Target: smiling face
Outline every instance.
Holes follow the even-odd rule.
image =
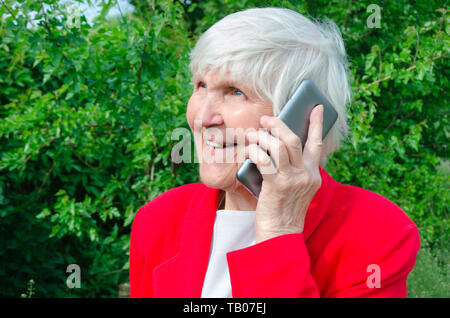
[[[197,153],[200,163],[200,177],[205,184],[211,187],[233,192],[239,192],[249,194],[236,178],[236,172],[244,160],[245,144],[245,130],[261,128],[259,121],[261,116],[265,115],[272,116],[272,103],[260,100],[254,91],[245,83],[236,82],[225,76],[220,77],[218,71],[201,74],[194,74],[194,91],[188,102],[187,113],[187,120],[194,135]]]

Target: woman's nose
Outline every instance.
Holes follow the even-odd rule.
[[[222,125],[223,123],[222,109],[220,105],[220,100],[212,95],[207,95],[203,101],[199,112],[199,116],[196,118],[201,120],[203,126],[215,126]]]

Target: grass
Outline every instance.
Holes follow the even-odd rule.
[[[407,283],[408,291],[408,297],[417,298],[450,298],[450,282],[448,277],[450,265],[450,252],[447,243],[446,245],[431,249],[425,245],[419,250],[415,267],[409,275]],[[438,173],[447,177],[450,175],[450,161],[442,158],[440,158],[440,162],[437,168]]]
[[[416,265],[408,277],[407,285],[408,289],[408,297],[413,298],[446,298],[450,297],[450,283],[448,275],[450,266],[449,261],[450,257],[448,249],[438,249],[433,253],[428,247],[422,247],[417,256]]]

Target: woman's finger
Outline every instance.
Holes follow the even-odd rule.
[[[281,140],[274,136],[263,130],[256,131],[252,131],[247,134],[247,138],[250,144],[258,144],[260,147],[269,152],[269,155],[275,165],[279,169],[283,170],[288,168],[290,164],[289,157],[286,147]]]
[[[273,135],[281,140],[285,146],[288,154],[289,159],[289,163],[293,166],[297,168],[302,168],[302,145],[301,140],[280,118],[267,116],[262,116],[260,121],[262,126],[270,131],[272,135]]]
[[[256,165],[259,171],[263,175],[272,175],[276,173],[277,169],[269,155],[259,146],[256,144],[251,144],[246,147],[246,154]]]
[[[310,117],[310,124],[308,130],[308,135],[303,152],[303,164],[313,170],[318,168],[319,165],[323,147],[322,135],[323,127],[323,105],[318,105],[312,110]]]

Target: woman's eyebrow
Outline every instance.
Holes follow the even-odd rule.
[[[216,85],[214,86],[219,86],[236,87],[241,87],[243,86],[239,83],[233,80],[226,79],[224,80],[219,80],[215,83]],[[202,81],[200,82],[205,82],[202,77],[194,77],[193,81],[195,82]]]
[[[237,87],[241,87],[242,85],[239,83],[235,81],[231,80],[225,80],[222,84],[225,86]]]

